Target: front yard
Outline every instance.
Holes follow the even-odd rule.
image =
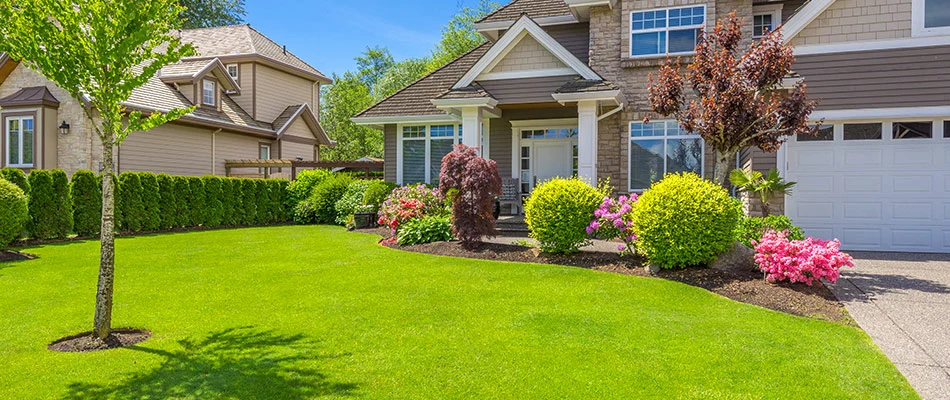
[[[98,262],[98,243],[89,241],[29,248],[37,259],[0,265],[0,398],[306,398],[322,396],[384,398],[917,398],[912,388],[863,331],[845,325],[793,316],[739,303],[681,283],[569,267],[448,258],[394,250],[377,245],[379,237],[326,226],[287,226],[144,236],[118,239],[114,326],[150,329],[154,337],[134,347],[93,353],[54,353],[45,348],[53,340],[90,329]]]

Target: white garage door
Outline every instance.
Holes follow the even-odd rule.
[[[950,138],[944,137],[944,122],[940,120],[920,123],[849,123],[828,125],[818,140],[792,139],[787,144],[787,179],[798,183],[791,196],[786,198],[786,214],[805,230],[807,235],[828,239],[839,238],[844,249],[857,250],[950,252]]]

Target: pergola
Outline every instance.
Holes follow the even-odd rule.
[[[322,169],[344,168],[365,171],[366,178],[369,178],[372,172],[382,172],[384,168],[384,161],[309,161],[277,159],[254,159],[252,160],[225,160],[225,167],[226,176],[231,176],[231,170],[234,168],[257,168],[263,170],[265,179],[270,177],[272,169],[278,169],[287,168],[291,170],[291,179],[295,179],[298,169]]]

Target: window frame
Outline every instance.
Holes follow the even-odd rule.
[[[627,186],[628,192],[633,193],[642,193],[649,188],[632,188],[632,165],[631,161],[632,155],[632,143],[637,140],[663,140],[663,173],[664,177],[668,173],[667,146],[669,140],[692,139],[699,139],[701,148],[700,167],[699,175],[705,177],[706,151],[705,141],[699,134],[689,134],[669,135],[669,123],[676,124],[677,128],[680,129],[676,120],[665,119],[650,121],[650,124],[660,123],[664,124],[663,136],[642,136],[636,137],[632,136],[632,129],[635,124],[644,124],[635,120],[628,123],[628,130],[626,134],[628,151],[627,154],[627,173],[628,177]]]
[[[425,146],[424,159],[425,181],[420,183],[437,184],[431,182],[432,178],[431,173],[431,141],[438,140],[452,141],[453,145],[461,143],[461,138],[462,124],[454,122],[442,122],[440,123],[416,123],[396,124],[396,130],[397,140],[396,161],[397,171],[396,178],[397,184],[403,185],[411,183],[418,183],[420,182],[405,182],[404,175],[404,141],[425,141]],[[432,136],[432,127],[453,126],[453,135],[449,136]],[[405,138],[403,130],[408,127],[424,127],[424,132],[423,136]]]
[[[225,68],[229,76],[236,82],[239,80],[240,73],[240,69],[239,64],[226,64]],[[235,73],[233,76],[231,73],[231,68],[234,67],[235,69]]]
[[[669,50],[670,45],[669,36],[670,29],[669,22],[669,11],[679,9],[686,9],[699,7],[703,7],[703,23],[698,25],[678,26],[672,31],[703,30],[705,33],[709,17],[707,4],[694,4],[671,7],[664,7],[641,10],[633,10],[627,14],[629,28],[627,33],[628,41],[629,42],[627,56],[632,59],[652,58],[689,55],[695,54],[695,45],[693,51],[671,53]],[[634,44],[633,35],[640,33],[652,33],[655,32],[666,32],[665,48],[665,52],[650,54],[633,55],[633,50]],[[666,26],[662,28],[640,29],[636,31],[633,27],[633,15],[637,13],[654,12],[657,11],[666,11]]]
[[[944,26],[927,28],[925,25],[926,0],[912,0],[911,21],[911,37],[918,37],[939,36],[950,35],[950,25]]]
[[[759,39],[764,37],[767,35],[760,35],[758,36],[754,34],[754,18],[757,16],[770,15],[772,19],[772,25],[769,32],[774,32],[777,27],[782,25],[782,20],[783,4],[775,4],[771,5],[753,6],[753,22],[752,26],[753,30],[753,39]]]
[[[2,131],[4,138],[4,150],[5,148],[3,163],[3,167],[35,169],[37,152],[36,146],[37,140],[36,119],[35,115],[11,115],[3,117],[3,127]],[[23,121],[29,120],[33,122],[32,135],[33,147],[32,162],[28,164],[23,163],[24,152],[23,151],[24,145],[23,134],[24,136]],[[18,154],[19,156],[18,163],[9,163],[10,151],[10,144],[9,123],[13,120],[19,121],[20,128],[18,134]]]
[[[207,79],[203,79],[201,89],[201,104],[209,106],[217,106],[217,83],[213,80]],[[211,93],[212,99],[211,103],[207,102],[207,92],[208,88],[204,85],[211,84]]]

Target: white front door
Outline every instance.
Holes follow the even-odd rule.
[[[556,140],[552,141],[536,141],[533,146],[534,175],[532,188],[536,185],[555,177],[568,178],[573,175],[573,166],[572,143],[570,140]]]

